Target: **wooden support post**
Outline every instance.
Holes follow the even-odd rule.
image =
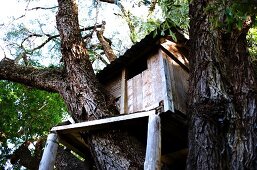
[[[149,115],[148,126],[147,142],[146,155],[144,165],[144,170],[160,170],[161,168],[161,122],[159,114],[154,114],[156,113]]]
[[[121,94],[120,109],[120,114],[124,114],[128,112],[127,105],[128,107],[127,98],[127,85],[126,80],[127,82],[126,78],[127,74],[126,76],[127,72],[126,74],[126,69],[123,69],[122,71],[121,86]]]
[[[58,146],[58,138],[56,133],[52,132],[48,135],[48,136],[45,147],[43,155],[39,166],[39,170],[53,170],[54,168],[55,160],[57,152]]]

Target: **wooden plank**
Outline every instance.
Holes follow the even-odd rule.
[[[181,63],[181,59],[176,56],[174,56],[171,52],[161,45],[160,44],[160,49],[161,47],[162,51],[166,53],[166,55],[167,55],[179,65],[180,65],[180,67],[186,71],[188,74],[189,72],[189,68],[184,64],[183,63],[182,61]]]
[[[57,152],[58,146],[58,138],[56,133],[53,132],[48,135],[45,147],[41,161],[40,160],[39,170],[53,170],[54,168],[55,160]]]
[[[80,156],[84,158],[86,158],[86,154],[88,149],[89,147],[84,141],[83,139],[77,140],[82,137],[81,136],[77,137],[73,135],[75,133],[70,134],[58,134],[60,144],[61,142],[62,144],[75,152]],[[75,134],[77,134],[76,132]],[[88,148],[86,148],[87,146]]]
[[[168,57],[166,57],[169,69],[170,78],[172,83],[171,88],[171,92],[169,92],[173,97],[174,105],[175,109],[176,109],[183,113],[186,113],[186,109],[187,107],[186,103],[187,97],[188,84],[189,74],[182,68],[173,60],[167,56]]]
[[[164,91],[165,85],[164,87],[165,79],[163,79],[163,72],[161,72],[162,66],[161,61],[161,57],[158,52],[156,55],[155,53],[154,59],[152,65],[153,63],[152,75],[154,74],[152,82],[153,82],[153,86],[154,94],[155,104],[158,105],[160,101],[164,100],[164,96],[166,95],[166,91]]]
[[[151,110],[149,111],[141,112],[133,114],[120,115],[115,117],[106,118],[97,120],[89,121],[73,124],[61,126],[57,126],[52,128],[51,131],[55,131],[59,133],[61,133],[60,132],[65,134],[66,133],[76,132],[85,131],[107,127],[103,125],[108,125],[119,122],[124,121],[141,118],[149,116],[151,114],[155,113],[155,110]]]
[[[153,94],[151,78],[151,70],[148,68],[147,70],[143,71],[142,76],[142,82],[143,80],[142,84],[143,88],[142,86],[142,93],[143,109],[145,109],[146,110],[151,108],[153,101]]]
[[[142,74],[140,74],[136,75],[136,76],[132,78],[133,82],[133,112],[135,112],[142,111],[143,109],[142,104],[143,106],[142,102],[143,104],[142,97]]]
[[[148,126],[147,141],[146,155],[144,165],[144,170],[160,170],[161,168],[161,121],[160,116],[154,113],[149,116]]]
[[[127,98],[127,83],[126,78],[127,76],[126,69],[124,69],[122,70],[121,85],[121,94],[120,109],[120,114],[124,114],[129,112],[128,111],[127,106],[128,108],[127,101],[128,101]]]
[[[128,113],[133,113],[133,81],[134,80],[131,79],[127,80],[127,108],[128,106],[127,110],[128,108]]]
[[[160,49],[159,51],[160,60],[161,72],[162,82],[164,101],[164,111],[168,111],[169,110],[173,112],[174,112],[174,101],[172,93],[172,88],[174,85],[175,81],[171,79],[170,69],[169,64],[167,60],[168,60],[166,56]]]

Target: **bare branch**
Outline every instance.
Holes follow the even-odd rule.
[[[39,10],[40,9],[45,10],[58,8],[58,6],[55,6],[51,7],[35,7],[30,9],[26,9],[26,11]]]
[[[114,61],[117,58],[112,49],[111,46],[108,41],[103,35],[105,27],[104,29],[104,22],[103,25],[100,31],[99,29],[97,32],[98,41],[99,40],[102,46],[106,56],[110,62]]]
[[[59,37],[59,35],[53,35],[55,36],[51,36],[40,45],[32,49],[31,52],[32,52],[41,48],[45,45],[50,41],[55,38]]]
[[[9,80],[15,82],[21,83],[25,85],[32,86],[39,89],[45,90],[51,92],[58,92],[58,90],[60,90],[63,85],[63,80],[62,76],[63,74],[61,69],[47,68],[46,69],[40,68],[22,66],[17,64],[15,64],[14,60],[8,59],[9,58],[4,58],[0,63],[0,80]]]
[[[156,7],[156,4],[159,2],[156,0],[152,0],[151,3],[150,7],[148,13],[149,11],[148,16],[149,16],[153,13]]]
[[[40,37],[47,36],[48,38],[41,44],[34,48],[30,50],[29,49],[29,53],[32,53],[37,50],[42,48],[43,47],[49,42],[54,39],[60,36],[59,34],[57,35],[52,35],[52,36],[48,34],[39,34],[33,33],[29,35],[22,41],[21,46],[22,47],[23,47],[23,43],[27,40],[32,37]],[[98,28],[101,28],[102,26],[102,24],[98,24],[98,25],[86,27],[87,28],[81,28],[80,31],[83,32],[81,31],[86,31]],[[86,38],[88,38],[88,36],[92,37],[91,33],[90,35],[87,35]],[[27,49],[26,52],[27,53],[28,53]]]
[[[2,50],[4,54],[4,58],[6,58],[6,54],[5,51],[1,45],[0,46],[0,47]]]
[[[42,37],[44,35],[33,33],[29,35],[25,38],[23,40],[21,44],[22,47],[23,45],[23,43],[27,40],[32,37]]]
[[[114,4],[115,2],[115,0],[100,0],[101,2],[105,2]]]
[[[86,31],[98,28],[101,28],[102,26],[102,24],[98,24],[94,26],[90,26],[85,28],[81,28],[80,31]]]

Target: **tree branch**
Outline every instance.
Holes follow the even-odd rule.
[[[44,34],[39,34],[33,33],[29,35],[22,41],[21,46],[22,47],[23,47],[23,43],[27,40],[32,37],[40,37],[47,36],[48,38],[41,44],[34,48],[30,50],[29,49],[29,53],[32,53],[37,50],[42,48],[44,46],[49,42],[54,39],[60,36],[59,34],[55,35],[52,35],[52,36],[48,34],[42,35]],[[98,24],[98,25],[86,27],[87,28],[81,28],[80,30],[81,32],[86,31],[93,29],[100,28],[102,27],[102,24]],[[92,37],[91,33],[90,36],[91,37]],[[28,53],[27,49],[26,52],[27,53]]]
[[[104,22],[100,31],[99,29],[97,32],[98,41],[99,40],[103,48],[105,54],[109,61],[111,62],[115,60],[117,58],[112,49],[110,44],[109,43],[103,35],[104,31]]]
[[[115,2],[115,0],[100,0],[101,2],[105,2],[114,4]]]
[[[58,92],[63,85],[63,81],[62,77],[63,73],[62,70],[58,69],[51,68],[43,69],[31,67],[22,66],[17,64],[15,64],[14,60],[8,59],[9,58],[4,58],[0,63],[0,80],[9,80],[15,82],[21,83],[25,85],[32,86],[39,89],[45,90],[51,92]]]
[[[53,9],[58,8],[58,6],[54,6],[52,7],[35,7],[30,9],[26,9],[26,11],[37,10],[41,9],[44,10]]]

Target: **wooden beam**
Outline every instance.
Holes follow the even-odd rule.
[[[41,161],[40,160],[39,170],[53,170],[54,168],[55,160],[57,152],[58,146],[58,138],[56,133],[52,132],[51,132],[48,136],[45,147]]]
[[[148,126],[147,143],[146,155],[144,165],[144,170],[160,170],[161,168],[161,121],[160,116],[154,113],[149,116]]]
[[[122,71],[121,86],[121,94],[120,109],[120,114],[124,114],[129,112],[128,111],[127,106],[128,108],[127,99],[127,72],[125,68]]]
[[[86,158],[89,148],[89,147],[84,141],[81,137],[82,136],[75,137],[74,134],[58,134],[59,142],[60,143],[77,153],[77,154],[83,158]],[[80,135],[79,133],[78,135]]]
[[[89,121],[73,124],[61,126],[57,126],[52,128],[51,131],[55,131],[59,133],[69,133],[74,132],[87,131],[95,129],[100,129],[104,128],[109,125],[120,122],[129,120],[136,119],[140,118],[147,117],[152,114],[155,113],[155,110],[152,110],[148,111],[140,112],[132,114],[121,115],[114,117],[107,118]]]
[[[160,46],[161,50],[164,52],[171,58],[180,65],[182,69],[184,69],[188,74],[189,72],[189,68],[185,65],[178,59],[169,51],[161,45]]]

